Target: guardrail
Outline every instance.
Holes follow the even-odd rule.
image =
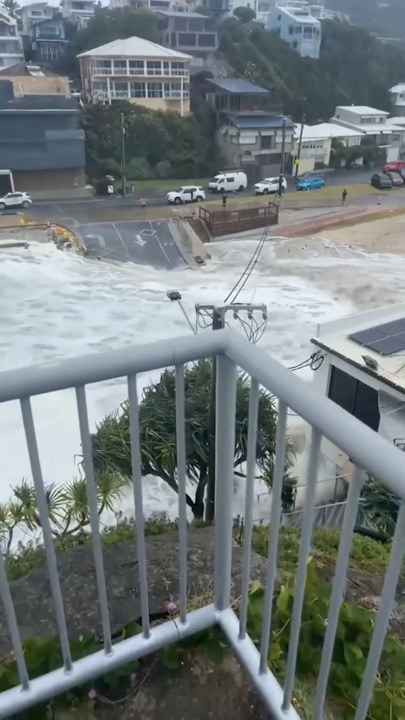
[[[403,453],[283,367],[262,350],[229,329],[74,359],[61,363],[0,373],[0,402],[19,401],[39,511],[63,666],[31,681],[28,674],[19,625],[25,618],[17,618],[3,559],[0,555],[0,591],[21,685],[0,694],[0,718],[6,718],[177,641],[217,624],[221,627],[235,653],[255,684],[274,720],[300,720],[292,704],[301,621],[314,517],[318,469],[323,435],[340,448],[355,464],[344,515],[339,553],[330,600],[321,663],[317,676],[313,720],[323,720],[330,670],[359,500],[366,470],[401,498],[401,502],[391,554],[355,714],[355,720],[366,720],[368,709],[391,612],[405,548],[405,494]],[[73,663],[69,645],[69,630],[53,541],[31,402],[31,397],[70,388],[74,388],[86,478],[103,645],[103,649]],[[137,562],[142,613],[142,632],[134,637],[112,642],[110,622],[86,396],[86,385],[120,377],[127,378],[137,543],[133,554]],[[168,367],[176,367],[176,412],[179,513],[179,617],[152,628],[149,617],[148,573],[144,524],[137,387],[137,374]],[[187,606],[186,432],[187,422],[184,364],[214,355],[217,359],[216,413],[216,502],[214,586],[214,602],[191,612]],[[289,407],[311,425],[312,433],[306,475],[306,497],[301,529],[301,539],[284,682],[280,684],[268,666],[273,600],[275,596],[279,531],[287,433],[287,415]],[[250,575],[256,442],[260,385],[278,397],[278,417],[267,567],[261,638],[257,648],[248,633],[247,616]],[[251,376],[248,438],[243,571],[239,618],[231,607],[231,592],[236,383],[238,367]]]

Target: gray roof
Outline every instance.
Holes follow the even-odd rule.
[[[268,114],[263,113],[259,114],[251,113],[253,114],[233,115],[228,115],[228,118],[237,129],[254,129],[277,128],[282,128],[284,115]],[[294,129],[294,123],[288,118],[286,118],[286,129]]]
[[[258,86],[243,78],[230,78],[207,78],[207,81],[219,89],[229,93],[242,94],[253,94],[257,95],[262,94],[267,94],[271,91]]]

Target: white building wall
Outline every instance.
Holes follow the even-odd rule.
[[[17,20],[10,15],[4,5],[0,4],[0,69],[4,69],[24,61],[23,45],[21,35],[18,28]]]

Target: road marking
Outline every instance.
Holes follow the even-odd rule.
[[[121,241],[125,251],[126,256],[131,260],[131,257],[129,253],[126,245],[121,234],[118,229],[114,223],[112,223],[112,226],[115,230],[118,236]]]
[[[155,236],[159,246],[169,265],[169,267],[173,268],[174,266],[160,240],[158,233],[154,230],[151,222],[149,220],[150,227],[152,232]]]
[[[134,239],[134,243],[139,246],[142,247],[148,242],[144,240],[143,240],[140,234],[135,235],[136,239],[135,241]]]

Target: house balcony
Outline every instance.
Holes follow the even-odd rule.
[[[378,610],[372,622],[372,640],[361,668],[361,687],[350,711],[357,720],[366,720],[394,601],[405,548],[405,503],[404,454],[260,349],[231,330],[219,330],[40,366],[7,371],[0,374],[0,403],[19,402],[24,429],[22,453],[28,452],[37,499],[50,584],[44,585],[44,605],[50,610],[49,625],[52,639],[60,638],[61,667],[49,671],[39,670],[31,680],[21,638],[26,629],[26,620],[16,602],[16,596],[8,583],[4,558],[0,552],[0,589],[3,636],[8,635],[15,662],[16,686],[0,692],[0,715],[8,718],[116,670],[129,663],[213,627],[219,627],[262,698],[273,720],[300,720],[300,714],[293,705],[297,659],[308,570],[323,438],[335,444],[353,464],[340,538],[340,548],[329,599],[320,617],[322,644],[319,667],[313,668],[314,702],[312,720],[323,720],[341,606],[345,594],[348,569],[360,496],[367,472],[400,498],[399,512]],[[79,430],[92,531],[94,587],[99,612],[96,620],[101,646],[97,652],[90,643],[87,655],[72,661],[69,639],[74,634],[76,614],[66,600],[67,578],[59,573],[41,467],[41,448],[38,444],[31,399],[68,389],[74,391],[76,420]],[[94,482],[93,445],[89,427],[86,385],[124,378],[127,384],[133,475],[133,489],[137,540],[128,572],[137,574],[135,602],[142,608],[142,631],[132,637],[112,639],[109,596],[115,589],[106,576],[98,505]],[[176,366],[176,405],[178,509],[178,615],[152,626],[149,613],[152,597],[148,586],[149,556],[144,529],[137,376]],[[217,358],[216,417],[214,562],[212,572],[213,597],[197,610],[188,606],[190,587],[187,572],[189,531],[186,512],[186,462],[189,440],[185,394],[184,366],[198,359]],[[277,562],[289,415],[301,416],[309,430],[309,451],[305,470],[306,488],[295,589],[288,613],[288,655],[283,680],[277,678],[268,665],[273,610],[278,591]],[[264,601],[260,606],[261,628],[254,643],[248,631],[248,600],[252,576],[251,549],[259,393],[260,386],[278,399],[276,451],[273,474]],[[232,598],[234,466],[237,377],[239,372],[251,378],[248,424],[243,555],[237,606]],[[92,619],[98,614],[91,606]]]
[[[172,69],[140,68],[130,68],[122,71],[111,68],[98,67],[92,67],[92,77],[104,76],[117,77],[117,78],[150,76],[157,77],[189,77],[189,70]]]
[[[124,90],[115,90],[111,89],[110,93],[104,90],[94,90],[93,97],[95,101],[107,102],[115,100],[126,100],[131,101],[136,100],[140,102],[145,99],[154,100],[187,100],[189,97],[189,91],[174,90],[170,91],[162,91],[162,95],[146,95],[148,94],[139,95],[131,94]]]

